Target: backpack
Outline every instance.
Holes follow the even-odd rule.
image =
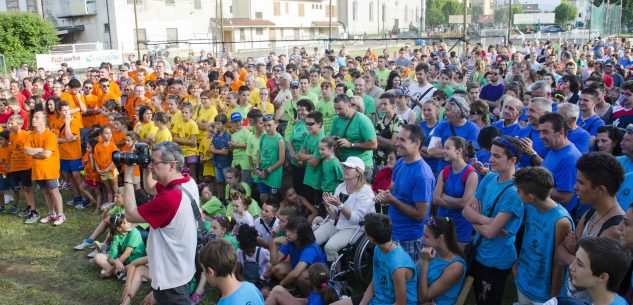
[[[474,167],[468,164],[465,170],[464,175],[462,175],[462,184],[465,188],[468,177],[471,172],[475,171]],[[442,179],[445,183],[448,179],[450,174],[451,168],[450,164],[449,166],[444,167],[441,172]]]

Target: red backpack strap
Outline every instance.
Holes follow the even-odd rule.
[[[442,169],[441,173],[442,179],[444,182],[447,181],[450,174],[451,166],[449,165]]]
[[[476,170],[473,166],[469,165],[467,165],[467,166],[464,173],[462,177],[462,183],[465,188],[467,181],[467,180],[470,173]]]

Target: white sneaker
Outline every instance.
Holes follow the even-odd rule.
[[[64,223],[66,219],[64,214],[61,214],[54,218],[54,220],[53,225],[58,226]]]
[[[87,254],[87,257],[90,258],[94,258],[96,255],[97,254],[99,253],[99,250],[95,249],[95,250]]]
[[[66,205],[71,206],[72,206],[76,204],[74,198],[69,199],[66,203]]]
[[[105,211],[104,212],[110,209],[114,204],[113,202],[106,202],[108,203],[103,203],[100,207],[101,211]]]
[[[93,245],[93,243],[89,243],[85,238],[81,243],[74,247],[74,249],[80,251],[78,250],[83,250],[88,247],[92,247]]]
[[[4,194],[4,199],[6,204],[7,204],[14,201],[14,197],[10,194]]]
[[[48,213],[46,216],[41,219],[40,218],[40,223],[44,223],[44,224],[48,223],[56,217],[54,213]]]
[[[31,211],[28,218],[26,219],[24,223],[26,224],[30,224],[35,223],[38,219],[39,221],[40,217],[37,212],[35,212]]]

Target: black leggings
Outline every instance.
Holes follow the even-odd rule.
[[[506,280],[511,270],[511,269],[502,270],[500,269],[485,266],[476,261],[475,260],[470,268],[470,275],[474,277],[474,281],[473,283],[477,305],[497,305],[502,303]]]

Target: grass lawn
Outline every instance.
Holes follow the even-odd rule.
[[[77,210],[72,207],[64,206],[68,221],[60,227],[42,224],[24,225],[22,219],[6,212],[0,215],[0,292],[0,304],[42,305],[53,304],[118,304],[124,283],[113,279],[103,280],[98,277],[99,267],[90,264],[86,256],[92,249],[77,252],[72,248],[93,231],[101,216],[91,215],[91,209]],[[511,304],[516,298],[515,288],[510,277],[503,304]],[[46,211],[42,194],[38,191],[36,195],[38,207],[42,214]],[[138,305],[149,289],[147,284],[132,303]],[[216,298],[206,297],[201,304],[215,304]],[[62,192],[64,201],[71,196],[69,191]],[[472,293],[466,304],[474,304]],[[207,295],[211,294],[218,295],[207,290]]]

